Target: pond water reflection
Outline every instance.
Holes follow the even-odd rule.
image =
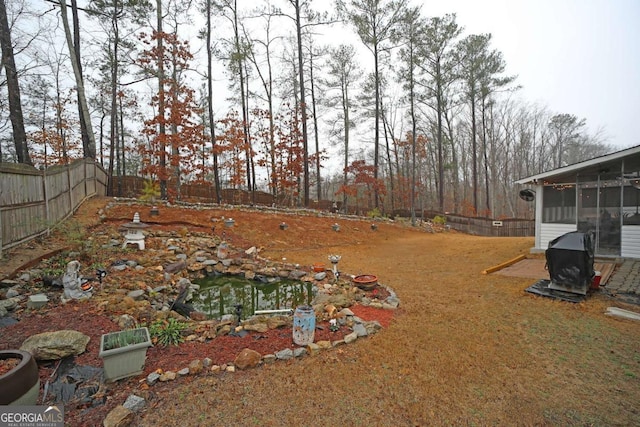
[[[310,304],[313,297],[313,283],[276,278],[261,278],[261,280],[250,280],[240,276],[219,275],[193,281],[200,286],[200,290],[194,294],[191,303],[196,310],[206,313],[211,318],[219,318],[226,314],[236,315],[236,305],[242,305],[242,318],[246,318],[261,310],[278,310],[289,309],[294,310],[297,306]]]

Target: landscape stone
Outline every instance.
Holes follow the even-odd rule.
[[[137,290],[135,290],[128,292],[127,296],[134,299],[134,300],[138,300],[142,298],[145,294],[145,291],[141,289]]]
[[[9,279],[2,279],[4,280],[0,281],[0,287],[5,288],[9,288],[21,284],[18,281]]]
[[[307,348],[305,347],[298,347],[293,350],[293,358],[294,356],[296,358],[301,357],[307,354]]]
[[[189,368],[184,368],[180,370],[177,373],[178,376],[184,376],[189,375],[190,371]]]
[[[357,340],[358,336],[356,332],[352,332],[352,333],[345,335],[344,339],[344,343],[349,344]]]
[[[275,353],[276,358],[282,360],[288,360],[292,358],[293,358],[293,350],[289,348],[286,348]]]
[[[152,372],[147,376],[146,381],[148,385],[154,385],[159,379],[161,375],[160,374],[156,372]]]
[[[118,324],[119,329],[131,329],[136,327],[136,320],[132,315],[128,314],[124,314],[122,316],[118,316],[116,320],[117,325]]]
[[[332,347],[331,341],[325,340],[320,340],[322,341],[317,341],[316,345],[321,349],[325,349],[324,350],[328,349]]]
[[[311,343],[307,345],[307,347],[308,353],[311,355],[315,355],[319,353],[322,349],[321,348],[318,344],[314,343]]]
[[[172,274],[178,272],[185,269],[187,265],[186,261],[182,260],[180,261],[169,264],[164,267],[164,272]]]
[[[121,405],[117,405],[113,410],[112,409],[103,421],[103,427],[126,427],[130,426],[133,422],[135,418],[134,412],[128,409]]]
[[[265,323],[257,323],[255,324],[249,324],[243,325],[243,328],[248,331],[253,331],[261,333],[263,333],[269,330],[269,326]]]
[[[165,382],[175,380],[177,375],[175,372],[171,371],[167,371],[160,375],[159,380],[161,382]]]
[[[268,355],[264,355],[262,359],[264,363],[268,363],[269,364],[275,362],[276,358],[275,354],[266,354]]]
[[[350,306],[352,303],[351,299],[348,295],[344,294],[337,294],[333,295],[330,295],[327,302],[325,303],[334,305],[338,308],[342,308]]]
[[[325,272],[319,272],[314,275],[314,279],[317,281],[321,281],[325,279],[327,277],[327,273]]]
[[[374,334],[379,330],[382,329],[382,325],[376,320],[372,321],[369,321],[364,323],[366,330],[369,335]]]
[[[90,337],[77,331],[71,330],[59,330],[61,331],[47,332],[34,335],[26,339],[20,349],[30,352],[36,360],[56,360],[71,355],[77,355],[82,353],[86,350],[86,346],[90,339]]]
[[[302,270],[294,270],[290,272],[290,277],[294,279],[299,279],[303,277],[308,273]]]
[[[346,316],[354,316],[354,314],[352,310],[346,307],[341,310],[340,309],[340,314],[342,314]]]
[[[383,303],[382,304],[382,308],[386,310],[393,310],[397,309],[397,305],[391,304],[385,302]]]
[[[134,412],[140,412],[145,407],[146,403],[145,399],[139,396],[133,394],[128,396],[125,402],[122,406]]]
[[[234,361],[234,365],[239,369],[243,370],[244,369],[252,368],[256,366],[260,363],[262,356],[257,351],[245,348],[238,354]]]
[[[203,371],[204,365],[203,361],[199,359],[194,359],[196,360],[191,361],[188,367],[189,370],[191,374],[196,375]]]
[[[280,327],[288,326],[291,322],[291,321],[288,317],[284,316],[273,316],[275,317],[270,317],[267,321],[267,325],[269,329],[276,329]]]
[[[353,328],[353,332],[357,334],[358,337],[363,337],[368,335],[367,329],[366,328],[363,324],[359,323],[356,323]]]
[[[17,305],[17,303],[15,299],[11,298],[8,299],[0,300],[0,307],[1,309],[5,309],[7,311],[11,311],[15,309]]]
[[[13,287],[9,289],[8,288],[6,295],[4,296],[8,299],[14,298],[19,296],[20,294],[17,288],[18,287]]]

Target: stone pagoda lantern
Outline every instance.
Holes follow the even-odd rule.
[[[139,250],[145,250],[145,236],[142,231],[145,227],[146,228],[150,226],[140,221],[140,216],[137,211],[134,215],[132,222],[121,225],[126,230],[125,239],[122,247],[123,249],[129,244],[134,244],[138,245]]]

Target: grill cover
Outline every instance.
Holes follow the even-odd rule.
[[[594,275],[594,241],[592,233],[585,233],[576,231],[565,234],[551,241],[545,254],[551,282],[549,288],[578,293],[585,295],[590,285]]]

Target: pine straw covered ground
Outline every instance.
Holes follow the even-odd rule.
[[[328,254],[341,254],[340,270],[353,274],[377,274],[380,282],[393,287],[403,303],[390,326],[372,337],[310,357],[267,365],[247,371],[176,381],[151,393],[148,409],[136,421],[143,426],[185,425],[189,426],[236,425],[282,426],[317,425],[405,426],[454,425],[640,425],[640,323],[603,316],[606,307],[613,305],[638,311],[638,306],[629,306],[596,293],[579,305],[534,296],[523,291],[533,280],[480,274],[483,269],[528,252],[534,241],[530,238],[484,238],[449,232],[431,234],[409,227],[382,223],[374,233],[366,222],[339,220],[341,231],[336,234],[329,229],[335,218],[298,217],[234,212],[231,216],[238,221],[231,238],[242,247],[252,244],[262,247],[261,255],[306,265],[326,261]],[[291,226],[284,232],[276,227],[283,219]],[[182,217],[193,218],[197,213],[188,211]]]

